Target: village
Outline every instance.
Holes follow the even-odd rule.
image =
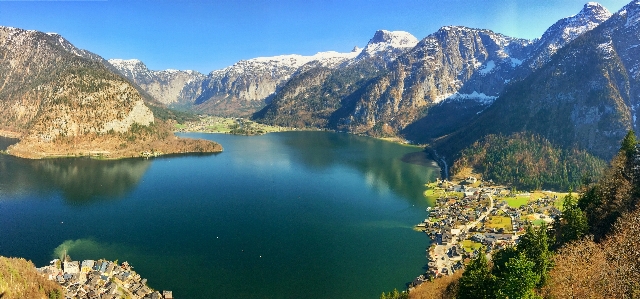
[[[135,299],[173,299],[172,291],[164,291],[161,293],[150,288],[146,285],[147,281],[134,271],[132,266],[125,262],[119,265],[115,262],[104,260],[85,260],[81,262],[70,260],[67,255],[63,260],[55,259],[48,266],[37,268],[38,272],[50,280],[55,281],[61,285],[65,291],[65,298],[112,299],[126,298]]]
[[[297,129],[275,126],[273,126],[257,123],[245,118],[229,118],[204,115],[198,115],[199,120],[186,122],[183,124],[176,124],[174,131],[179,132],[190,132],[213,133],[221,133],[241,135],[259,135],[272,132],[289,131]]]
[[[409,286],[414,287],[437,276],[450,275],[464,268],[465,263],[479,254],[486,254],[490,257],[492,252],[518,243],[519,236],[523,235],[527,226],[550,224],[561,216],[561,207],[564,194],[546,191],[518,193],[516,190],[496,185],[491,181],[482,181],[470,176],[456,183],[446,180],[440,180],[426,185],[428,189],[425,193],[427,199],[433,201],[433,206],[426,209],[429,217],[415,227],[424,232],[432,239],[432,244],[427,250],[428,264],[426,273],[416,278]]]

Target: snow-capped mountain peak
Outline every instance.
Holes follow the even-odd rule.
[[[414,47],[418,44],[418,39],[409,33],[404,31],[399,31],[377,30],[356,60],[360,60],[366,58],[379,56],[386,60],[394,60],[398,53]]]
[[[547,29],[540,39],[536,43],[534,54],[529,60],[528,65],[533,69],[535,69],[549,60],[549,59],[556,51],[586,32],[590,31],[611,17],[613,15],[607,9],[598,3],[594,2],[588,2],[578,14],[564,18],[558,21],[553,25]]]
[[[387,44],[394,47],[399,48],[407,48],[414,47],[418,41],[416,37],[407,32],[403,31],[397,31],[379,30],[375,32],[375,33],[373,38],[369,41],[368,46],[372,45],[381,44]]]
[[[187,70],[186,71],[171,69],[156,71],[149,70],[143,62],[137,59],[109,59],[108,62],[123,75],[137,84],[150,94],[157,100],[167,105],[185,103],[192,103],[197,93],[199,93],[200,84],[205,77],[204,75],[196,71]]]
[[[142,74],[146,76],[151,76],[150,71],[145,64],[141,61],[137,59],[109,59],[108,62],[115,67],[121,73],[127,77],[132,78],[139,76]]]
[[[598,3],[594,2],[588,2],[578,14],[559,20],[544,33],[541,40],[550,39],[559,37],[567,42],[596,27],[600,24],[608,19],[612,14],[604,7]],[[558,32],[561,32],[561,36],[557,36]]]
[[[230,73],[239,74],[247,72],[269,72],[272,76],[277,77],[283,76],[287,78],[301,67],[312,62],[315,65],[333,68],[348,60],[355,58],[360,52],[356,52],[342,53],[334,51],[327,51],[325,52],[319,52],[313,55],[307,56],[295,54],[264,57],[259,57],[246,60],[242,60],[229,67],[211,72],[210,76],[216,77],[225,76]]]

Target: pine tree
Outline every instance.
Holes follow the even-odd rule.
[[[504,275],[498,277],[497,284],[499,288],[495,298],[524,299],[537,297],[534,291],[536,284],[540,279],[539,275],[534,271],[535,263],[527,258],[524,253],[520,253],[517,257],[510,259],[505,265],[505,270]]]
[[[625,154],[627,158],[627,159],[631,159],[635,156],[636,150],[637,140],[635,134],[633,130],[629,130],[625,137],[622,140],[620,152]]]
[[[570,193],[564,197],[562,216],[561,220],[558,224],[558,230],[559,234],[558,243],[561,245],[581,238],[586,235],[589,229],[585,213],[582,211],[578,205],[577,199]],[[588,197],[592,195],[584,195]]]
[[[552,261],[553,254],[550,250],[550,245],[553,244],[548,235],[547,225],[543,225],[537,228],[533,228],[532,226],[527,227],[526,233],[521,237],[517,247],[518,253],[524,254],[526,258],[534,263],[533,271],[537,276],[539,280],[535,282],[538,287],[544,285],[548,276],[548,273],[553,266]]]
[[[473,298],[481,299],[486,298],[494,298],[494,278],[490,271],[486,255],[481,253],[467,265],[465,270],[459,282],[458,298],[463,299],[468,298],[472,299]]]

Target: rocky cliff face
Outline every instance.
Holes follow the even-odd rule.
[[[177,107],[188,107],[194,104],[195,100],[202,92],[202,83],[206,76],[196,71],[183,71],[168,69],[170,70],[155,71],[149,70],[144,63],[139,60],[133,59],[129,60],[115,59],[111,59],[107,61],[123,75],[139,86],[158,101],[166,105]]]
[[[345,99],[355,93],[372,79],[388,71],[389,66],[397,57],[415,46],[418,40],[407,32],[378,30],[363,50],[353,49],[360,52],[355,58],[344,61],[341,65],[332,68],[323,66],[308,68],[304,68],[287,81],[266,107],[253,116],[263,122],[285,126],[304,127],[327,127],[331,117],[341,106]]]
[[[443,27],[437,32],[420,41],[418,45],[395,60],[391,65],[388,73],[380,76],[362,88],[361,93],[344,102],[342,106],[333,117],[330,126],[340,130],[377,135],[391,135],[421,117],[428,106],[442,101],[452,96],[466,98],[470,96],[458,93],[471,79],[493,72],[509,71],[516,67],[527,55],[528,40],[515,39],[486,30],[472,29],[464,27]],[[492,81],[482,81],[471,94],[486,99],[487,94],[495,94],[505,83],[504,79]]]
[[[195,101],[195,110],[219,115],[242,116],[248,116],[266,105],[265,100],[276,93],[293,75],[315,67],[333,68],[350,59],[354,58],[358,53],[322,52],[312,56],[286,55],[271,57],[264,57],[241,61],[227,68],[211,72],[204,81],[202,92]]]
[[[593,29],[611,17],[612,14],[605,8],[599,4],[594,2],[588,2],[579,13],[571,17],[563,18],[547,29],[540,39],[536,41],[532,55],[527,59],[526,64],[530,69],[537,69],[550,60],[552,55],[567,44],[583,34]]]
[[[637,24],[640,14],[640,1],[634,1],[615,14],[595,29],[585,33],[557,51],[548,62],[521,81],[509,86],[494,104],[473,121],[453,135],[441,140],[440,148],[448,148],[455,152],[477,136],[500,133],[505,134],[524,131],[537,134],[559,145],[584,149],[602,158],[609,159],[614,155],[619,147],[619,143],[629,129],[638,129],[636,110],[640,102],[640,87],[637,70],[640,65],[640,29]]]
[[[597,3],[591,2],[586,4],[578,14],[560,20],[546,30],[542,37],[533,41],[523,49],[524,55],[520,54],[517,59],[511,56],[511,60],[498,64],[490,60],[485,67],[473,75],[461,88],[458,92],[428,109],[424,117],[406,127],[400,133],[410,140],[424,143],[456,131],[490,106],[507,85],[516,83],[530,75],[533,71],[547,63],[557,51],[581,35],[593,29],[605,21],[611,16],[610,12]]]
[[[110,71],[99,56],[76,49],[58,35],[0,26],[0,81],[0,130],[5,135],[21,136],[21,141],[9,149],[11,153],[22,156],[37,157],[46,156],[54,150],[56,155],[64,155],[77,148],[75,153],[86,154],[95,151],[103,153],[110,153],[115,150],[138,149],[140,144],[136,139],[139,135],[135,130],[146,127],[148,142],[173,135],[165,128],[156,124],[153,114],[136,88],[122,77]],[[129,142],[117,142],[129,133]]]

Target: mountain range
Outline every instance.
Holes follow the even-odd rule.
[[[363,49],[356,48],[350,53],[323,52],[312,56],[288,55],[250,59],[211,73],[205,77],[192,72],[190,82],[200,82],[198,87],[182,84],[192,97],[174,97],[173,103],[182,103],[181,107],[200,112],[231,116],[253,116],[257,121],[283,126],[324,128],[374,136],[400,136],[417,143],[443,144],[442,139],[461,145],[452,150],[443,150],[449,154],[454,154],[469,143],[458,140],[475,140],[487,134],[532,131],[564,146],[577,146],[603,158],[611,158],[624,133],[636,125],[632,122],[637,100],[629,97],[615,105],[601,103],[599,108],[584,100],[568,103],[567,97],[585,99],[595,89],[582,88],[596,83],[583,75],[558,76],[557,67],[576,67],[582,63],[593,67],[591,71],[609,67],[621,71],[602,76],[616,76],[635,71],[632,52],[637,30],[627,22],[638,3],[634,1],[614,15],[598,3],[589,2],[575,15],[560,20],[547,29],[540,39],[531,40],[509,37],[489,30],[454,26],[446,26],[419,41],[407,32],[378,30]],[[627,32],[608,47],[603,43],[598,43],[600,50],[608,49],[610,57],[617,57],[618,46],[623,40],[628,48],[622,55],[626,62],[606,59],[601,63],[586,60],[591,56],[575,51],[586,51],[584,39],[614,32]],[[137,83],[148,77],[146,67],[137,72],[127,72],[123,64],[110,61],[123,74]],[[604,112],[595,112],[595,108],[605,111],[617,111],[620,117],[601,122],[593,117]],[[536,107],[545,101],[555,109],[542,111]],[[572,89],[566,82],[549,83],[564,78],[575,81]],[[601,96],[611,99],[611,91],[605,88]],[[551,120],[554,125],[545,130],[541,128]],[[604,23],[611,28],[594,30]],[[615,20],[624,19],[624,23],[609,21],[613,15]],[[517,95],[516,90],[527,93],[526,97]],[[535,107],[524,105],[525,97]],[[615,86],[627,84],[623,78]],[[607,82],[598,82],[602,86],[609,86]],[[533,86],[534,77],[540,85]],[[557,104],[566,103],[561,110]],[[633,95],[631,90],[622,93]]]
[[[205,75],[195,71],[149,70],[140,60],[103,59],[97,55],[74,47],[58,35],[47,35],[49,39],[56,39],[64,51],[91,62],[127,81],[149,103],[196,112],[225,116],[250,117],[262,123],[303,128],[321,128],[380,137],[399,136],[418,144],[429,144],[451,163],[462,150],[487,135],[526,132],[540,136],[560,147],[584,150],[605,160],[612,157],[626,131],[637,127],[638,90],[637,77],[640,70],[636,46],[640,44],[640,32],[636,26],[640,2],[634,1],[614,14],[596,2],[589,2],[575,15],[560,20],[547,29],[540,38],[532,40],[510,37],[490,30],[455,26],[445,26],[421,40],[404,31],[378,30],[363,49],[356,47],[350,53],[322,52],[310,56],[286,55],[248,59]],[[0,125],[14,123],[15,117],[0,120]]]

